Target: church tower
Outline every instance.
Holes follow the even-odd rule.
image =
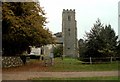
[[[70,9],[71,10],[66,9],[68,10],[63,9],[62,16],[62,28],[63,42],[63,56],[73,57],[77,57],[78,55],[77,40],[77,30],[75,16],[75,8],[74,10]]]

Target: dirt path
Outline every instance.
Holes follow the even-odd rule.
[[[93,72],[18,72],[14,73],[16,72],[11,72],[3,73],[2,75],[2,79],[5,80],[25,80],[38,77],[57,77],[61,78],[74,77],[92,77],[107,76],[118,76],[118,71],[102,71],[98,72],[97,71]]]

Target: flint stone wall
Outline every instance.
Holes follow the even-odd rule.
[[[18,66],[22,66],[23,64],[23,62],[20,57],[14,57],[10,56],[12,57],[2,57],[2,68],[14,67]]]

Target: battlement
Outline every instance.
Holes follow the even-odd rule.
[[[75,12],[75,9],[63,9],[63,12]]]

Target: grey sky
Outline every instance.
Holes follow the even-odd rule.
[[[48,19],[49,22],[50,23],[46,24],[46,28],[47,26],[53,33],[60,32],[61,32],[62,28],[62,10],[65,9],[75,9],[76,13],[77,27],[78,31],[77,29],[78,39],[81,38],[83,38],[85,34],[85,30],[86,32],[90,32],[89,31],[97,19],[98,18],[100,19],[102,23],[107,24],[111,24],[112,28],[114,28],[114,29],[117,35],[118,33],[118,1],[120,0],[38,0],[40,1],[40,5],[43,7],[44,7],[45,12],[47,13],[46,15]]]

